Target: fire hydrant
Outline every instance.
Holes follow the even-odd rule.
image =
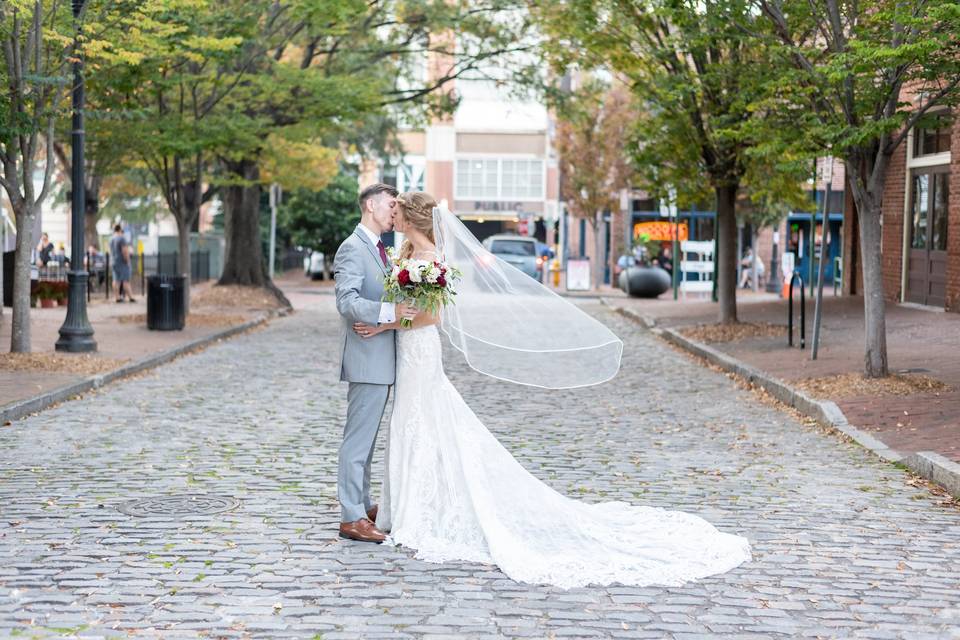
[[[552,280],[553,286],[558,289],[560,285],[560,262],[558,258],[556,258],[551,262]]]

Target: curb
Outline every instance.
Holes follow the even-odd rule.
[[[626,317],[638,322],[663,339],[695,355],[724,370],[737,375],[751,383],[762,388],[778,400],[812,418],[822,425],[842,433],[886,462],[897,463],[906,467],[918,475],[942,486],[954,497],[960,498],[960,465],[934,452],[923,451],[912,454],[905,454],[889,447],[870,434],[850,424],[840,408],[832,401],[817,400],[760,370],[714,348],[684,336],[674,329],[657,327],[654,319],[610,304],[606,299],[602,302]]]
[[[97,389],[107,384],[165,364],[184,354],[264,324],[274,316],[283,316],[288,314],[282,309],[280,312],[269,313],[253,320],[207,336],[196,339],[172,349],[151,355],[108,372],[91,376],[36,396],[22,400],[0,407],[0,424],[17,420],[92,390]]]

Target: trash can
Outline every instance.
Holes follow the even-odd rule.
[[[185,311],[186,277],[181,275],[160,275],[147,276],[147,329],[152,330],[166,331],[175,330],[182,330],[185,325]]]

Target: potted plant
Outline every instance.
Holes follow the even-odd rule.
[[[634,297],[655,298],[669,289],[671,284],[670,273],[655,264],[654,260],[661,253],[661,246],[659,242],[651,240],[648,234],[641,234],[637,239],[640,247],[639,264],[627,267],[620,273],[620,288],[629,295]]]
[[[55,287],[55,297],[58,306],[67,306],[68,302],[69,283],[66,281],[58,281],[54,283]]]
[[[36,289],[36,295],[39,301],[41,308],[51,308],[56,306],[57,292],[56,283],[48,281],[38,281]]]

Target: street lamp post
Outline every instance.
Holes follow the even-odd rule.
[[[88,274],[82,258],[85,254],[84,239],[85,192],[84,177],[84,138],[83,119],[84,99],[83,66],[79,44],[80,18],[85,0],[72,0],[72,6],[75,23],[74,55],[73,70],[74,80],[72,92],[73,106],[72,122],[71,231],[71,260],[68,275],[68,308],[66,318],[59,331],[60,337],[55,346],[57,351],[72,352],[88,352],[96,350],[97,344],[93,337],[94,331],[88,320],[86,305],[86,294]]]

